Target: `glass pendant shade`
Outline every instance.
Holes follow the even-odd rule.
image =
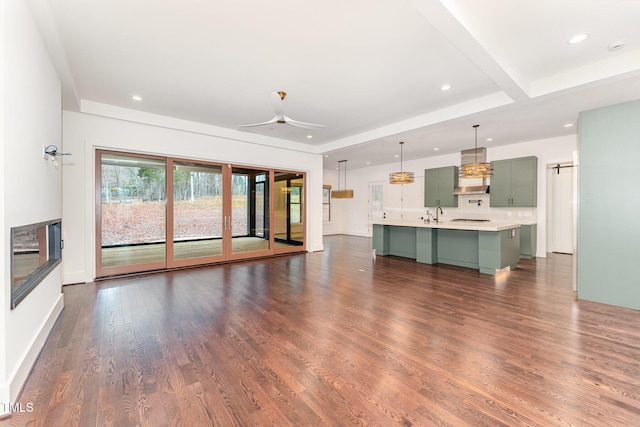
[[[475,146],[474,150],[475,156],[475,162],[461,165],[459,170],[459,174],[460,178],[487,178],[491,176],[493,168],[491,164],[486,162],[478,162],[477,155],[478,151],[477,144],[477,132],[479,125],[474,125],[475,131]]]
[[[413,183],[414,181],[414,173],[412,172],[394,172],[389,174],[389,182],[392,184],[404,184]]]
[[[401,152],[400,156],[401,160],[400,164],[401,168],[400,167],[400,172],[393,172],[389,174],[389,184],[408,184],[414,182],[414,172],[402,172],[402,146],[405,142],[400,142]]]
[[[460,166],[460,178],[486,178],[491,176],[492,172],[491,163],[486,163],[479,162],[477,163],[466,164]]]

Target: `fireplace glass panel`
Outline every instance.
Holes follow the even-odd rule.
[[[61,261],[61,251],[62,247],[61,236],[61,224],[60,219],[56,220],[16,227],[11,228],[11,309],[15,308]]]

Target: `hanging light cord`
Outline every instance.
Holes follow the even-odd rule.
[[[346,160],[342,160],[338,162],[339,164],[338,184],[338,189],[341,190],[342,188],[340,185],[340,176],[342,172],[342,165],[344,162],[344,173],[345,189],[347,188],[346,175]]]
[[[473,126],[475,129],[475,148],[474,152],[475,156],[475,163],[478,163],[477,158],[477,133],[479,125],[477,124]]]

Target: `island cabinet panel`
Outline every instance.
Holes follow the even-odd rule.
[[[373,224],[373,248],[376,252],[376,255],[384,256],[391,255],[414,259],[416,259],[416,227],[386,226]]]
[[[492,274],[497,270],[508,267],[511,269],[516,269],[519,259],[520,243],[520,228],[505,230],[498,232],[490,232],[478,231],[478,238],[479,268],[481,273]]]
[[[438,230],[431,228],[423,228],[421,227],[416,229],[416,261],[419,262],[429,264],[434,264],[438,262]]]
[[[492,162],[493,169],[493,173],[490,184],[490,207],[535,207],[537,204],[537,157],[532,156],[528,157],[496,161]]]
[[[416,259],[416,229],[413,227],[391,226],[389,228],[389,254],[402,257]]]
[[[531,225],[522,225],[520,231],[521,231],[520,238],[520,257],[522,258],[531,259],[536,257],[537,247],[537,227],[536,223]]]
[[[373,248],[375,251],[376,255],[380,255],[382,256],[389,255],[389,234],[390,228],[383,225],[373,224]]]
[[[458,197],[453,194],[454,189],[458,186],[459,178],[459,168],[456,166],[445,167],[429,169],[425,169],[424,186],[424,207],[458,207]]]
[[[440,229],[438,232],[438,262],[453,265],[478,269],[479,268],[478,237],[478,231],[464,230],[458,230]]]

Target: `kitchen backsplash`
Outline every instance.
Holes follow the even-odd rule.
[[[527,223],[533,223],[537,222],[537,209],[529,207],[522,207],[500,208],[490,207],[490,195],[470,195],[458,196],[458,208],[449,207],[443,208],[443,212],[439,217],[448,220],[456,218],[481,219],[487,219],[495,221],[507,221]],[[423,208],[386,209],[387,219],[401,219],[407,221],[416,220],[426,216],[427,208],[434,216],[436,207]]]

